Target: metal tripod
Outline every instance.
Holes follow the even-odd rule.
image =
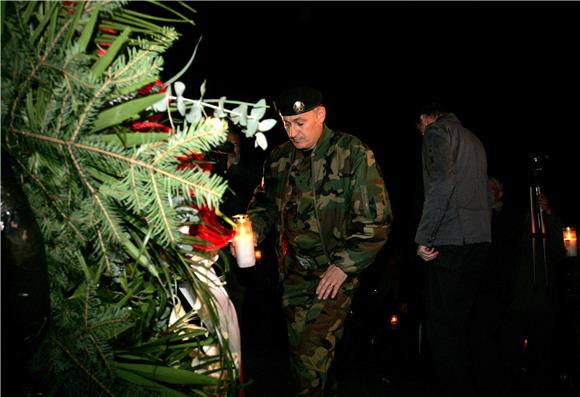
[[[542,170],[538,156],[530,156],[534,166],[532,168],[532,180],[530,184],[530,216],[531,222],[532,256],[533,265],[532,268],[532,274],[533,286],[537,285],[536,267],[540,254],[537,249],[540,248],[543,261],[544,273],[544,281],[546,289],[550,286],[550,282],[548,274],[548,267],[546,251],[546,240],[547,238],[543,210],[539,202],[541,191],[539,180],[539,175]]]

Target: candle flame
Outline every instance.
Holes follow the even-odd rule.
[[[564,240],[576,240],[576,230],[570,227],[566,227],[564,231]]]
[[[399,324],[398,315],[396,314],[392,314],[390,318],[390,325],[392,329],[396,329],[397,328]]]

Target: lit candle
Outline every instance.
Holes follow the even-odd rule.
[[[391,329],[397,329],[399,325],[399,321],[398,316],[397,314],[392,314],[389,321]]]
[[[236,224],[235,229],[236,233],[233,240],[238,266],[244,268],[255,266],[256,258],[254,247],[254,236],[252,228],[252,224],[248,215],[245,214],[234,215],[233,218]]]
[[[566,250],[566,255],[569,257],[577,257],[577,237],[575,228],[571,227],[567,227],[563,229],[563,237]]]

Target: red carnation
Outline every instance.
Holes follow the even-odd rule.
[[[138,122],[133,122],[131,127],[132,131],[139,132],[143,132],[156,131],[160,132],[169,133],[173,131],[170,127],[158,122],[146,121],[136,121]]]
[[[156,80],[155,82],[148,84],[143,87],[138,91],[140,95],[144,96],[153,93],[166,92],[167,88],[163,87],[163,83],[159,80]]]
[[[199,224],[194,225],[190,227],[190,235],[204,240],[206,244],[193,244],[192,246],[198,249],[210,251],[216,250],[222,248],[231,242],[235,235],[235,231],[225,227],[219,222],[214,210],[211,210],[204,205],[199,209],[199,213],[200,220]]]

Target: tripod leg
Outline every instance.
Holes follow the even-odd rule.
[[[534,198],[534,192],[533,187],[530,186],[530,212],[531,228],[532,250],[532,277],[533,285],[536,286],[536,226],[536,218]]]

